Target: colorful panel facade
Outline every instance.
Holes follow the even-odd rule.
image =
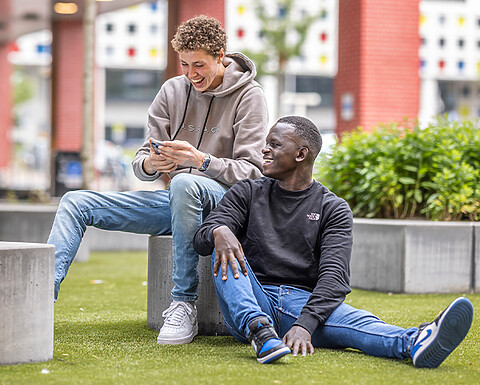
[[[337,0],[320,0],[316,1],[295,1],[293,11],[291,16],[292,20],[299,20],[309,15],[316,16],[316,19],[310,28],[300,56],[292,60],[288,65],[288,71],[292,73],[315,74],[326,76],[334,76],[337,68],[336,52],[337,44]],[[261,30],[262,26],[256,15],[255,7],[258,1],[252,0],[226,0],[226,29],[229,37],[228,44],[228,49],[242,51],[247,49],[252,51],[261,52],[265,49],[265,44],[262,38]],[[272,6],[276,1],[263,0],[269,15],[278,17],[280,21],[286,17],[285,12],[281,7]],[[297,37],[293,32],[286,38],[294,41]]]

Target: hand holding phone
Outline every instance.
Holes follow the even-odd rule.
[[[155,153],[158,155],[160,155],[160,149],[162,145],[163,147],[163,143],[160,141],[152,138],[150,141],[151,144],[153,148]]]

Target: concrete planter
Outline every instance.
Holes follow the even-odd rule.
[[[351,285],[356,288],[401,293],[455,293],[476,291],[480,289],[480,223],[468,222],[440,222],[401,220],[369,219],[354,219],[354,243],[351,264]]]
[[[0,241],[46,243],[54,220],[57,208],[56,204],[43,205],[35,204],[12,204],[0,203]],[[132,251],[136,250],[141,251],[146,251],[148,246],[148,235],[142,234],[136,234],[117,231],[107,231],[92,227],[88,227],[74,262],[84,262],[88,261],[90,251],[106,251],[127,250]]]

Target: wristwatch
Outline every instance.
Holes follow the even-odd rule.
[[[204,158],[203,161],[202,165],[199,169],[199,171],[203,171],[202,172],[206,171],[209,166],[211,159],[211,158],[210,154],[206,153]]]

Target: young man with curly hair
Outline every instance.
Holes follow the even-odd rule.
[[[261,177],[262,166],[261,151],[267,131],[267,108],[263,90],[254,79],[256,71],[253,63],[242,53],[226,53],[226,35],[218,20],[203,15],[184,22],[178,28],[172,44],[179,57],[183,74],[168,80],[163,84],[148,111],[147,133],[145,141],[132,162],[135,175],[142,181],[153,181],[166,173],[171,179],[168,190],[117,192],[76,191],[65,194],[60,203],[48,242],[55,245],[55,298],[78,249],[87,226],[154,235],[173,234],[173,277],[172,304],[163,314],[165,320],[156,342],[164,344],[181,344],[191,342],[198,331],[195,302],[197,298],[198,275],[197,268],[199,256],[193,248],[193,236],[208,213],[216,206],[230,186],[243,179]]]

